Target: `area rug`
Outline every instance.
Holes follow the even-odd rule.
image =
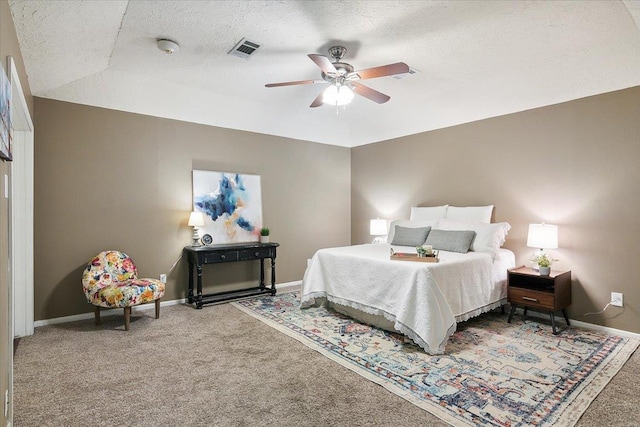
[[[585,329],[569,328],[554,337],[548,325],[531,320],[507,323],[506,315],[488,313],[458,325],[458,329],[448,342],[444,355],[430,356],[404,336],[367,326],[323,307],[300,308],[298,292],[291,292],[273,296],[264,296],[233,302],[234,306],[396,394],[453,425],[494,426],[573,426],[598,394],[624,364],[640,343],[640,339],[616,336]]]

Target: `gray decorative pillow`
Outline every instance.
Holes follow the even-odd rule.
[[[398,226],[396,225],[393,239],[391,243],[392,245],[407,246],[419,246],[424,244],[431,229],[431,227],[410,228]]]
[[[466,230],[448,230],[433,229],[429,233],[425,243],[427,245],[431,245],[434,249],[448,251],[452,252],[467,253],[476,235],[476,231]]]

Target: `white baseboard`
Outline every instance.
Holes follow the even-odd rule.
[[[37,327],[76,321],[82,320],[93,319],[95,315],[93,311],[92,312],[43,320],[34,321],[34,327]],[[106,309],[100,312],[101,317],[118,315],[122,316],[123,312],[122,309],[117,309]],[[155,304],[148,303],[132,307],[132,314],[139,311],[149,310],[155,308]],[[165,307],[185,303],[187,299],[178,299],[180,300],[161,301],[161,307]]]
[[[277,290],[288,291],[295,290],[295,289],[300,287],[301,285],[301,280],[297,281],[289,282],[275,285]]]
[[[76,321],[83,320],[93,319],[95,315],[93,311],[92,312],[43,320],[34,321],[34,327],[38,327]],[[287,290],[293,290],[301,285],[301,281],[293,281],[284,283],[276,284],[276,289],[284,291]],[[167,301],[161,301],[161,307],[166,307],[179,304],[183,304],[187,302],[186,298]],[[106,309],[101,312],[101,317],[118,315],[122,316],[123,314],[122,310],[114,309]],[[148,310],[156,308],[154,304],[144,304],[132,307],[132,314],[138,311]]]
[[[599,325],[576,320],[574,319],[569,319],[571,326],[576,326],[581,328],[605,332],[610,334],[629,337],[640,338],[640,334],[632,332]],[[535,317],[548,320],[550,319],[548,313],[533,311],[530,308],[527,312],[527,317]],[[560,329],[565,326],[564,318],[556,316],[556,324]],[[522,311],[522,306],[518,308]]]
[[[588,329],[606,332],[615,335],[640,338],[640,334],[632,332],[599,325],[580,321],[573,319],[569,319],[572,326]],[[82,320],[94,319],[94,312],[80,314],[50,319],[35,321],[34,327],[44,326]],[[300,288],[302,280],[276,284],[276,289],[280,291],[292,291]],[[161,301],[161,307],[166,307],[174,305],[187,303],[187,299],[177,299],[179,300]],[[535,317],[545,319],[549,319],[549,314],[530,310],[526,313],[528,317]],[[143,310],[149,310],[154,308],[155,304],[145,304],[132,307],[132,313]],[[121,310],[114,309],[112,310],[105,310],[101,312],[101,316],[123,315]],[[558,320],[560,328],[564,323],[564,319],[560,318]]]

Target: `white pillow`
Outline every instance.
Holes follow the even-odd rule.
[[[387,243],[391,243],[393,240],[395,232],[395,226],[399,226],[408,228],[435,227],[438,225],[438,221],[423,221],[401,220],[395,220],[391,222],[389,229],[389,233],[387,237]]]
[[[438,221],[438,228],[444,230],[471,230],[476,232],[476,236],[471,245],[470,250],[477,252],[487,252],[491,253],[495,260],[498,255],[498,250],[505,242],[507,234],[511,227],[509,223],[505,222],[487,224],[475,222],[461,222],[446,220]]]
[[[465,222],[471,222],[490,223],[494,205],[487,205],[489,206],[465,207],[461,207],[449,206],[446,211],[445,219],[447,220]]]
[[[448,205],[442,205],[444,206],[428,207],[412,207],[411,209],[410,220],[415,221],[435,221],[445,219],[446,214]]]

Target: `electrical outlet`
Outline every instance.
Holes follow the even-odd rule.
[[[4,403],[4,417],[6,418],[8,414],[9,402],[9,395],[8,397],[9,391],[7,390],[5,390]]]
[[[622,307],[623,305],[623,295],[622,293],[612,292],[611,295],[611,305],[613,306]]]
[[[160,277],[159,278],[161,282],[166,284],[167,279],[166,274],[160,274]]]

